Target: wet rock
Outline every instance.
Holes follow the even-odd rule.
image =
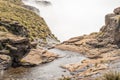
[[[26,66],[34,66],[44,63],[50,62],[57,58],[59,56],[55,54],[42,49],[33,49],[27,54],[29,55],[27,55],[23,58],[22,58],[20,62],[21,62],[21,65]]]

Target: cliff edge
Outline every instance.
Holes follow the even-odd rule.
[[[12,66],[14,67],[19,66],[33,66],[38,65],[45,62],[49,62],[57,58],[57,55],[53,53],[47,51],[41,48],[38,48],[49,44],[48,41],[48,40],[52,40],[54,44],[54,42],[58,42],[57,38],[52,34],[46,23],[43,18],[39,16],[34,12],[31,10],[34,9],[29,6],[28,5],[26,9],[26,7],[22,2],[21,0],[0,0],[0,69],[5,69]]]
[[[77,52],[87,57],[87,59],[86,59],[81,62],[77,62],[73,64],[71,64],[63,65],[62,67],[69,70],[69,71],[74,73],[73,76],[73,77],[77,78],[74,80],[93,80],[97,77],[102,75],[103,73],[111,71],[120,71],[120,37],[120,7],[114,10],[114,13],[108,14],[105,17],[105,25],[101,28],[99,32],[95,32],[90,34],[91,35],[85,35],[72,38],[58,45],[56,45],[56,48],[60,49],[65,50],[76,52]]]

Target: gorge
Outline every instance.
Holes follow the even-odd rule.
[[[23,2],[20,0],[1,0],[0,3],[0,80],[104,80],[104,75],[106,72],[111,74],[117,71],[116,75],[118,76],[117,80],[120,80],[120,74],[119,76],[120,68],[120,38],[119,34],[120,22],[120,7],[114,8],[119,5],[119,1],[115,1],[111,0],[111,1],[96,0],[91,3],[91,1],[82,1],[83,3],[80,3],[79,0],[71,0],[67,1],[63,0],[51,0],[47,1],[43,0],[23,0]],[[105,14],[111,12],[105,16],[105,25],[101,19]],[[84,33],[89,35],[79,36]],[[64,42],[59,43],[59,39]],[[84,6],[88,5],[89,8]],[[109,2],[109,5],[105,5],[108,3]],[[101,25],[104,25],[102,27],[101,29]],[[82,4],[86,3],[86,5]],[[94,7],[97,5],[98,7]],[[94,24],[90,23],[94,22]],[[94,4],[91,6],[89,5]],[[115,2],[115,4],[112,3]],[[89,30],[88,28],[89,25]]]

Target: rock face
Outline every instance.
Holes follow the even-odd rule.
[[[59,56],[55,54],[47,51],[48,50],[40,49],[33,49],[37,47],[36,46],[34,43],[30,43],[29,39],[23,37],[19,37],[10,33],[4,32],[0,32],[0,58],[2,66],[7,66],[4,68],[10,67],[12,65],[14,67],[22,65],[23,66],[29,66],[38,65],[43,63],[52,61],[56,58]]]
[[[36,46],[39,46],[39,48],[42,44],[43,46],[48,44],[47,41],[48,38],[52,40],[57,41],[56,37],[52,34],[50,30],[47,26],[43,18],[39,16],[35,13],[30,10],[30,9],[34,9],[30,7],[29,6],[29,10],[28,8],[23,8],[26,7],[22,5],[25,5],[20,1],[22,0],[0,0],[0,69],[4,69],[8,68],[12,66],[14,67],[19,66],[25,66],[25,65],[29,66],[34,65],[38,65],[45,62],[49,62],[55,59],[58,56],[53,53],[46,51],[43,54],[43,49],[40,49]]]
[[[101,75],[104,72],[110,70],[117,70],[118,68],[109,68],[111,67],[111,62],[116,61],[117,61],[112,64],[115,67],[116,67],[115,64],[119,64],[120,62],[120,52],[119,54],[120,48],[120,8],[116,8],[114,11],[114,13],[109,14],[105,16],[105,25],[101,28],[99,32],[92,33],[89,35],[85,35],[72,38],[67,41],[62,42],[61,44],[54,46],[59,49],[72,51],[77,52],[86,56],[89,59],[83,60],[80,64],[80,62],[73,64],[68,64],[61,67],[68,69],[70,71],[76,73],[73,76],[78,78],[82,80],[83,79],[92,77],[94,78]],[[118,65],[119,66],[120,68],[120,65]]]
[[[51,32],[43,18],[38,15],[30,10],[29,10],[32,7],[27,8],[29,7],[26,8],[23,7],[23,3],[21,1],[21,5],[18,5],[18,2],[19,4],[21,0],[15,0],[17,1],[11,0],[1,0],[0,3],[0,31],[9,32],[15,35],[22,36],[20,37],[25,37],[29,38],[30,41],[33,41],[39,43],[41,42],[46,44],[43,45],[45,45],[48,43],[46,42],[47,38],[49,38],[55,40],[57,42],[58,40],[56,38]],[[40,46],[42,45],[40,44],[39,44]]]
[[[4,32],[0,32],[0,54],[9,55],[11,57],[13,62],[14,62],[13,65],[16,64],[18,64],[19,60],[20,59],[27,53],[28,53],[31,48],[31,45],[28,39],[22,37],[18,37],[10,33]]]

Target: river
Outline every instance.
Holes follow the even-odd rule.
[[[90,34],[88,33],[99,31],[99,30],[104,24],[104,16],[108,13],[112,13],[113,9],[119,6],[120,4],[120,0],[81,0],[83,1],[79,0],[46,0],[51,2],[51,5],[46,5],[48,6],[42,5],[38,2],[35,1],[45,1],[43,0],[23,0],[23,1],[25,4],[33,6],[39,9],[40,11],[40,16],[42,16],[45,20],[52,32],[57,36],[59,40],[63,41],[68,39],[72,37],[79,36],[85,34]]]
[[[61,68],[60,66],[63,65],[73,63],[79,62],[84,59],[86,58],[78,53],[68,51],[64,51],[57,49],[50,49],[52,50],[48,50],[50,51],[60,55],[62,57],[60,58],[59,58],[49,63],[43,64],[40,65],[40,66],[28,68],[23,67],[13,68],[7,70],[3,72],[2,70],[0,80],[58,80],[58,78],[62,77],[62,75],[66,76],[70,76],[70,72],[66,70]],[[72,72],[71,74],[73,74]]]

